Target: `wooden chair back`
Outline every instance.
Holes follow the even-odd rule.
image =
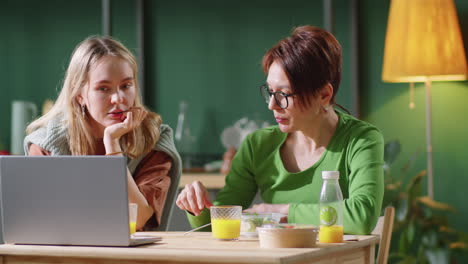
[[[394,221],[395,209],[393,206],[388,206],[390,207],[385,208],[384,216],[379,217],[377,224],[371,234],[380,236],[380,241],[378,251],[376,264],[386,264],[388,260],[390,246]]]

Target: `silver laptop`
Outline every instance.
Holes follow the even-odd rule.
[[[126,158],[122,157],[94,156],[63,156],[55,157],[33,156],[0,156],[0,172],[1,202],[3,221],[3,238],[5,243],[26,244],[79,245],[110,246],[131,246],[156,242],[161,239],[157,237],[135,237],[130,235],[129,231]]]

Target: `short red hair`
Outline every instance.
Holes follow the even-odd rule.
[[[306,107],[310,104],[309,100],[310,96],[315,96],[328,82],[333,86],[333,94],[330,103],[335,104],[335,96],[338,91],[341,79],[342,63],[342,53],[341,46],[334,36],[328,32],[320,28],[312,26],[302,26],[294,29],[291,36],[281,40],[264,55],[262,63],[263,71],[267,74],[272,63],[276,61],[282,66],[289,80],[293,93],[297,93],[300,103]]]

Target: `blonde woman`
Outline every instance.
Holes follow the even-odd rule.
[[[79,44],[74,51],[69,64],[62,89],[56,102],[48,113],[28,125],[24,146],[26,155],[124,155],[128,157],[128,168],[127,173],[129,196],[129,202],[138,204],[137,230],[157,228],[160,222],[167,194],[171,184],[171,175],[180,174],[180,158],[174,146],[171,127],[163,124],[159,115],[146,109],[138,93],[137,66],[135,58],[130,51],[119,42],[109,37],[89,37]]]

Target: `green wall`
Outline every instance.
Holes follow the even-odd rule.
[[[94,0],[72,1],[50,1],[4,0],[0,5],[0,24],[1,28],[0,47],[0,76],[1,82],[0,113],[0,142],[6,148],[10,148],[11,100],[25,100],[32,101],[41,106],[43,101],[48,98],[55,99],[61,83],[70,55],[77,43],[90,34],[96,34],[100,32],[100,2]]]
[[[146,102],[153,110],[161,114],[165,122],[175,128],[179,101],[186,100],[189,104],[189,121],[197,140],[196,152],[204,154],[221,154],[223,150],[219,138],[222,129],[244,116],[264,119],[273,123],[272,116],[260,97],[257,88],[265,79],[260,67],[262,54],[281,38],[287,36],[293,26],[304,24],[322,25],[322,1],[293,0],[289,1],[254,0],[234,2],[210,0],[196,1],[184,0],[160,1],[147,1],[146,20],[147,73]],[[55,98],[71,53],[76,44],[87,36],[101,33],[101,2],[96,0],[62,1],[3,0],[0,6],[0,77],[2,81],[0,103],[0,142],[9,148],[10,132],[10,104],[15,99],[30,100],[40,105],[47,98]],[[386,140],[399,139],[404,150],[397,163],[401,165],[415,153],[420,152],[410,173],[415,173],[426,167],[425,151],[424,93],[422,85],[418,84],[415,91],[416,109],[408,110],[408,85],[384,83],[380,80],[389,0],[361,0],[360,5],[360,73],[362,118],[378,126],[384,134]],[[450,203],[460,211],[451,219],[458,229],[467,231],[468,209],[463,198],[464,186],[468,186],[468,176],[463,165],[468,158],[467,145],[468,125],[464,118],[465,102],[468,98],[468,82],[445,82],[433,84],[433,119],[435,196],[437,200]],[[336,35],[344,49],[343,81],[337,101],[350,108],[349,23],[348,0],[335,1],[336,11]],[[136,21],[134,1],[113,1],[113,33],[136,53]],[[455,0],[466,47],[468,43],[468,1]]]
[[[155,46],[155,50],[150,59],[156,63],[148,73],[152,78],[152,83],[155,90],[150,99],[154,106],[169,124],[176,125],[179,101],[184,100],[189,104],[189,120],[190,126],[197,139],[196,152],[207,153],[219,153],[223,151],[219,137],[222,129],[233,124],[237,120],[244,116],[272,121],[272,116],[260,96],[257,87],[265,81],[261,71],[260,64],[263,53],[278,40],[288,34],[293,25],[311,23],[320,25],[322,18],[320,5],[314,8],[312,1],[302,1],[302,9],[279,1],[250,1],[240,5],[236,2],[230,2],[213,0],[201,1],[153,1],[150,9],[155,11],[150,24],[155,26],[148,34]]]

